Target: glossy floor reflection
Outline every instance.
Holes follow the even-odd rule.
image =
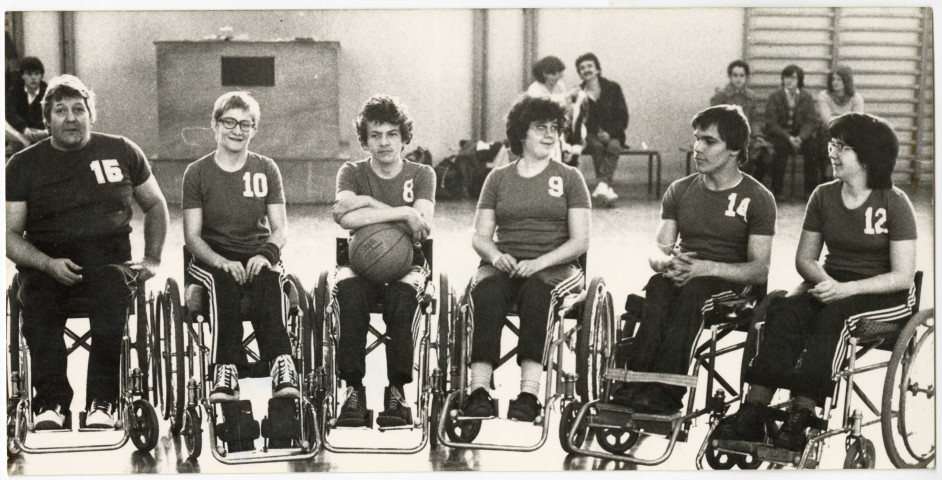
[[[704,416],[693,424],[688,442],[678,444],[670,458],[660,466],[650,467],[565,454],[557,439],[558,406],[552,406],[549,437],[545,445],[535,452],[525,453],[428,447],[414,455],[337,454],[323,451],[310,460],[233,466],[217,462],[209,451],[209,439],[204,437],[204,451],[197,461],[186,461],[186,448],[180,439],[169,434],[169,423],[161,418],[159,445],[150,453],[136,452],[132,444],[112,452],[21,455],[8,459],[8,475],[203,473],[374,472],[423,471],[696,470],[695,457],[706,432],[707,420]],[[645,254],[651,243],[658,219],[659,203],[643,197],[643,185],[636,191],[619,190],[623,198],[615,209],[594,211],[588,277],[604,276],[614,296],[616,315],[622,313],[625,295],[640,292],[650,274]],[[320,271],[333,268],[334,237],[345,235],[330,219],[328,206],[288,206],[291,234],[283,255],[289,272],[295,273],[307,289],[313,288]],[[474,204],[443,202],[438,205],[434,227],[436,276],[446,271],[455,290],[462,289],[479,261],[469,246]],[[805,204],[791,202],[780,205],[769,287],[788,289],[799,282],[793,261]],[[933,233],[932,203],[927,192],[914,197],[920,238],[917,242],[918,268],[926,272],[922,302],[923,309],[934,306]],[[167,277],[182,280],[182,212],[174,207],[160,275],[148,284],[148,290],[160,289]],[[370,409],[382,411],[382,389],[385,382],[385,364],[383,347],[369,355],[366,381]],[[520,438],[522,443],[539,434],[537,427],[498,420],[486,422],[480,435],[501,436],[507,441]],[[496,372],[495,379],[503,417],[507,403],[519,389],[519,371],[512,362]],[[341,432],[348,441],[368,446],[391,441],[412,441],[419,432],[363,432]],[[83,405],[86,355],[79,353],[70,358],[69,376],[76,391],[74,405]],[[244,384],[244,395],[253,400],[256,421],[264,417],[268,386],[265,378]],[[837,437],[828,444],[822,468],[841,468],[844,456],[843,437]],[[891,468],[881,443],[879,425],[865,428],[864,434],[876,444],[877,468]],[[655,455],[667,442],[662,438],[645,438],[634,449],[646,455]],[[882,386],[882,371],[861,378],[862,387],[873,392]],[[731,355],[716,367],[722,371],[738,371],[739,355]],[[140,222],[135,224],[134,251],[141,251]],[[515,339],[505,332],[502,343],[505,352],[515,344]],[[410,402],[414,402],[415,388],[407,388]],[[14,272],[11,263],[7,262],[7,279]],[[698,392],[698,404],[703,405],[703,387]],[[926,411],[926,418],[934,418],[934,411]],[[874,352],[876,361],[885,352]],[[65,434],[71,439],[81,435]]]

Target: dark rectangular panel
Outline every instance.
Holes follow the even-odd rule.
[[[222,86],[245,87],[254,86],[267,86],[271,87],[275,86],[274,57],[224,57],[221,58],[221,82]]]

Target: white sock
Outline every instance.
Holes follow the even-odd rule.
[[[489,391],[493,372],[493,366],[486,362],[473,362],[471,365],[471,374],[468,393],[472,392],[479,388],[483,388],[487,391]]]
[[[540,382],[540,378],[543,373],[543,366],[541,363],[527,359],[526,359],[521,362],[521,377],[520,386],[521,392],[529,393],[539,398]]]

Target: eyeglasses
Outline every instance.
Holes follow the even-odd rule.
[[[847,151],[853,151],[853,147],[836,141],[832,140],[828,142],[828,153],[836,152],[840,155],[843,155]]]
[[[537,124],[530,127],[541,136],[545,136],[549,133],[555,136],[559,134],[559,129],[557,125],[553,124]]]
[[[218,119],[218,123],[227,129],[234,129],[238,125],[243,132],[249,132],[254,128],[255,124],[254,122],[247,120],[239,121],[233,118],[229,117],[223,117]]]

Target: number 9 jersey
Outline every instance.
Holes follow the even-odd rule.
[[[14,155],[6,165],[6,201],[27,203],[26,239],[48,254],[70,244],[119,235],[127,236],[131,230],[130,224],[133,214],[133,190],[151,177],[151,168],[143,152],[136,144],[121,136],[92,133],[89,142],[78,151],[62,151],[54,148],[48,138]]]

